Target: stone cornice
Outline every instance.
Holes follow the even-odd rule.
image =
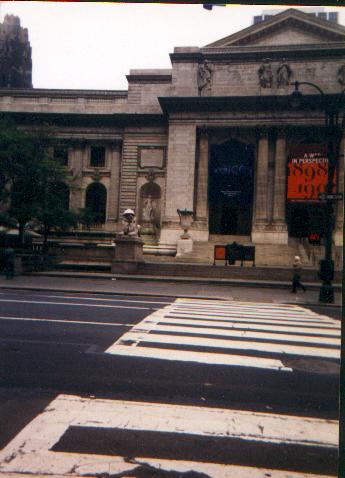
[[[171,62],[199,62],[205,59],[212,61],[224,61],[261,60],[269,57],[273,59],[281,59],[282,57],[287,60],[328,58],[331,57],[345,57],[345,42],[333,42],[326,44],[282,45],[274,46],[243,46],[221,47],[206,47],[202,48],[197,52],[182,52],[170,54]]]
[[[260,96],[212,97],[160,97],[159,102],[164,113],[168,115],[171,113],[184,112],[210,112],[233,111],[261,111],[290,110],[290,95],[282,96],[270,95],[272,96]],[[318,95],[303,95],[303,106],[300,110],[323,110],[325,98],[331,103],[339,99],[339,95],[333,94],[327,94],[323,96]]]
[[[136,75],[132,74],[130,75],[126,75],[127,80],[130,84],[132,82],[139,83],[153,83],[151,82],[158,83],[170,83],[172,80],[172,75],[170,74],[163,75],[161,74],[153,75],[155,74],[147,75]]]
[[[15,112],[2,112],[2,114],[10,116],[20,123],[40,124],[45,123],[50,123],[66,127],[83,126],[95,126],[99,127],[106,126],[118,126],[122,127],[129,126],[142,126],[161,125],[165,123],[166,119],[163,114],[107,114],[57,113]]]
[[[117,97],[125,98],[129,95],[127,90],[82,90],[60,89],[49,89],[27,88],[20,89],[6,88],[0,88],[0,96],[14,96],[19,97],[23,96],[25,97],[29,96],[36,97],[61,97],[78,98],[83,97],[87,98],[91,97],[96,98],[119,98]]]

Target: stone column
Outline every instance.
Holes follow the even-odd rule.
[[[336,246],[343,246],[343,238],[344,216],[344,205],[343,201],[337,201],[335,222],[334,242]],[[344,194],[344,170],[345,140],[345,136],[343,135],[340,145],[339,153],[339,160],[338,173],[337,171],[338,177],[338,187],[337,191]]]
[[[275,233],[274,243],[288,244],[288,235],[285,215],[286,193],[286,137],[284,131],[279,131],[276,139],[275,156],[274,194],[273,209],[273,230]]]
[[[108,154],[110,173],[110,179],[108,195],[108,201],[107,220],[114,223],[118,220],[119,199],[120,177],[120,145],[117,144],[109,146]]]
[[[255,201],[254,202],[255,206],[254,213],[252,235],[252,241],[255,243],[264,243],[266,242],[264,233],[268,223],[267,210],[268,175],[268,164],[269,144],[268,131],[262,131],[259,138],[257,155],[256,176]]]
[[[208,230],[208,173],[209,151],[209,144],[208,135],[206,130],[202,130],[200,133],[199,142],[198,169],[197,175],[197,179],[196,210],[196,220],[199,224],[199,227],[203,229]]]
[[[187,123],[172,122],[169,126],[169,132],[168,153],[166,183],[165,206],[163,214],[162,227],[160,239],[160,244],[176,244],[177,240],[183,232],[180,226],[177,209],[185,209],[194,210],[195,161],[196,149],[196,125]],[[201,240],[193,236],[198,233],[193,234],[193,227],[190,231],[192,239]]]
[[[71,159],[72,187],[70,197],[70,209],[77,209],[85,207],[83,203],[82,180],[83,163],[84,149],[84,145],[80,144],[76,144],[73,148],[70,155]]]

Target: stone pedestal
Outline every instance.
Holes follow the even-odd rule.
[[[193,242],[192,238],[185,239],[181,238],[177,240],[177,252],[176,257],[178,257],[190,252],[192,252],[193,246]]]
[[[144,262],[143,259],[143,240],[139,237],[123,235],[124,236],[118,235],[115,240],[115,256],[112,262],[112,273],[133,273],[137,271],[139,264]]]

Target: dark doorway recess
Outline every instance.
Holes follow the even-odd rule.
[[[325,226],[326,222],[325,213],[325,205],[317,202],[313,203],[307,202],[292,202],[287,204],[286,213],[286,218],[288,226],[289,236],[294,237],[307,237],[311,234],[318,234],[321,238],[325,236]]]
[[[209,229],[211,234],[249,235],[251,231],[254,175],[254,147],[236,140],[231,140],[219,145],[211,145],[209,167]]]
[[[94,182],[89,185],[86,190],[85,199],[85,207],[91,211],[95,214],[95,223],[105,224],[106,214],[107,191],[104,185],[98,182]]]

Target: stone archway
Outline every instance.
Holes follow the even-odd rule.
[[[161,216],[161,190],[160,186],[152,181],[151,181],[144,184],[140,189],[139,214],[139,223],[141,226],[141,230],[142,234],[156,235],[160,228]]]

